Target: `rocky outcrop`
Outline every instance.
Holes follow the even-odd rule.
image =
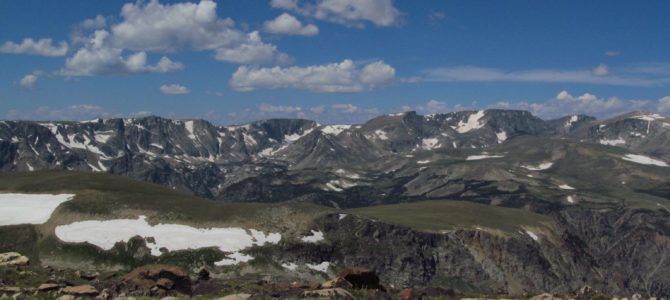
[[[179,294],[190,295],[192,287],[191,281],[188,273],[180,267],[169,265],[147,265],[135,269],[123,277],[118,288],[123,291],[127,291],[128,294],[135,295],[163,296],[173,294]]]

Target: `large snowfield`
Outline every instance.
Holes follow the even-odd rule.
[[[266,243],[278,243],[282,236],[278,233],[265,233],[252,229],[248,231],[241,228],[213,228],[203,229],[177,224],[164,224],[150,225],[146,220],[145,216],[141,216],[137,219],[118,219],[101,221],[93,220],[77,222],[67,225],[56,226],[55,235],[64,242],[80,243],[87,242],[106,250],[110,249],[118,242],[124,242],[135,236],[140,236],[146,238],[153,237],[155,243],[147,243],[152,255],[157,256],[161,254],[160,248],[165,248],[171,251],[212,247],[217,247],[224,252],[234,252],[220,264],[229,265],[250,260],[249,256],[239,253],[243,249],[256,245],[262,245]]]
[[[62,203],[72,199],[76,195],[70,194],[58,194],[54,195],[48,194],[32,194],[6,193],[0,195],[0,226],[23,224],[42,224],[48,221],[54,210]]]

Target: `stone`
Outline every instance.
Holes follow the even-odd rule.
[[[15,252],[7,252],[5,253],[0,253],[0,266],[24,266],[29,264],[29,258],[20,254],[21,253]]]
[[[61,290],[62,293],[67,294],[78,296],[95,296],[99,294],[99,292],[94,286],[90,285],[80,285],[76,286],[70,286],[66,287]]]
[[[155,289],[158,287],[166,291],[174,291],[182,294],[186,294],[190,295],[192,290],[192,284],[188,273],[183,269],[179,267],[171,265],[163,265],[158,264],[154,265],[147,265],[139,267],[122,277],[121,282],[121,287],[130,291],[145,294],[158,295],[164,293]]]
[[[348,281],[341,277],[337,277],[333,279],[325,282],[320,285],[321,288],[324,289],[337,288],[341,288],[348,289],[353,287],[353,285]]]
[[[111,299],[111,295],[108,289],[103,289],[100,293],[95,299],[98,300],[107,300]]]
[[[63,295],[56,299],[57,300],[76,300],[76,297],[72,295]]]
[[[332,299],[355,299],[352,294],[345,290],[341,288],[334,288],[330,289],[326,289],[303,291],[303,297],[325,298]]]
[[[17,293],[21,291],[22,290],[18,287],[8,286],[2,286],[4,287],[0,287],[0,292],[5,293]]]
[[[530,300],[561,300],[561,298],[560,297],[556,297],[551,294],[547,293],[542,293],[544,294],[541,294],[531,297]]]
[[[419,292],[412,288],[405,288],[398,293],[397,298],[397,299],[402,300],[418,300],[422,299],[423,294]]]
[[[99,273],[92,271],[76,271],[76,275],[81,278],[90,281],[96,279],[99,275]]]
[[[251,296],[250,294],[240,293],[239,294],[235,294],[229,295],[219,298],[215,299],[218,300],[246,300],[250,298]]]
[[[40,292],[46,292],[56,290],[62,287],[62,285],[54,283],[44,283],[40,285],[39,285],[37,289]]]

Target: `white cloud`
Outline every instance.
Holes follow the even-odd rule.
[[[272,20],[264,22],[264,30],[268,32],[277,34],[296,35],[310,36],[317,35],[319,31],[318,27],[312,24],[303,25],[300,21],[293,16],[287,13],[284,13]]]
[[[176,84],[171,84],[167,85],[163,85],[160,87],[160,91],[164,94],[171,95],[178,95],[189,94],[191,91],[186,87],[182,85]]]
[[[311,107],[310,110],[312,113],[319,114],[324,113],[326,109],[324,105],[318,105],[320,106]]]
[[[585,93],[579,96],[574,96],[567,91],[562,91],[554,97],[544,102],[533,103],[525,102],[521,102],[511,103],[507,101],[502,101],[488,107],[493,108],[518,109],[527,110],[536,115],[546,119],[555,118],[575,114],[585,114],[600,117],[610,117],[637,110],[642,111],[652,111],[657,110],[662,113],[664,99],[660,99],[659,101],[634,99],[623,99],[616,97],[602,98],[590,93]],[[670,103],[668,103],[668,108],[670,111]],[[670,102],[669,99],[664,101]]]
[[[286,64],[291,63],[291,58],[286,54],[278,52],[275,45],[263,43],[258,32],[255,31],[248,34],[246,41],[232,48],[220,48],[216,50],[215,59],[222,61],[230,62],[240,64],[256,64],[277,62],[281,64]]]
[[[346,113],[354,113],[359,111],[361,109],[360,108],[354,105],[350,104],[334,104],[330,107],[334,110]]]
[[[595,74],[594,70],[549,70],[538,69],[507,72],[499,69],[467,66],[457,66],[431,69],[424,71],[424,78],[428,81],[434,81],[457,82],[461,81],[482,82],[510,81],[511,82],[535,82],[558,83],[576,83],[625,86],[652,86],[661,84],[668,81],[665,79],[653,79],[638,77],[623,77],[614,75],[604,76]],[[603,74],[603,71],[609,74],[609,70],[606,66],[597,71]]]
[[[612,57],[618,56],[622,53],[619,51],[613,50],[609,50],[605,52],[605,56]]]
[[[670,96],[666,96],[660,99],[659,98],[657,110],[660,112],[665,113],[670,113]]]
[[[604,76],[609,75],[609,68],[607,65],[603,64],[600,64],[592,70],[593,74],[599,76]]]
[[[34,89],[36,86],[38,78],[38,76],[34,74],[28,74],[23,77],[19,82],[19,86],[23,89]]]
[[[160,4],[158,0],[152,0],[147,2],[141,1],[125,4],[121,11],[121,22],[111,26],[111,43],[115,47],[137,51],[158,52],[172,52],[188,49],[199,51],[204,50],[216,50],[215,56],[217,60],[241,64],[277,63],[286,63],[290,61],[287,55],[277,51],[276,46],[262,41],[258,32],[245,33],[235,28],[235,22],[228,18],[222,19],[217,16],[217,4],[213,1],[201,1],[197,3]]]
[[[97,17],[91,19],[87,19],[81,22],[79,25],[82,29],[99,29],[103,28],[107,26],[107,20],[104,16],[100,15],[95,16]]]
[[[282,105],[276,106],[264,103],[258,105],[258,109],[263,112],[268,112],[272,113],[273,112],[290,113],[301,112],[302,108],[298,106],[286,106]]]
[[[19,44],[9,41],[5,42],[0,48],[0,53],[21,54],[28,54],[54,57],[66,55],[68,50],[68,42],[62,41],[57,45],[53,45],[52,39],[48,38],[40,39],[36,41],[31,38],[26,38]]]
[[[292,11],[302,15],[317,19],[338,23],[351,26],[363,27],[365,22],[370,22],[378,26],[392,26],[398,24],[400,13],[394,6],[392,0],[270,0],[271,7]]]
[[[138,52],[123,56],[124,49],[113,47],[109,45],[109,32],[105,30],[97,30],[91,36],[84,47],[80,48],[76,53],[66,59],[65,68],[58,73],[67,76],[86,76],[102,74],[118,74],[148,72],[157,72],[162,73],[176,71],[183,69],[183,63],[175,62],[166,57],[162,57],[156,65],[147,65],[147,52]]]
[[[293,67],[283,68],[279,67],[263,68],[243,66],[239,67],[230,80],[231,87],[240,91],[249,91],[261,88],[288,88],[301,89],[319,92],[360,92],[389,82],[394,78],[395,70],[381,61],[370,63],[359,70],[352,61],[347,59],[339,63],[301,67]]]

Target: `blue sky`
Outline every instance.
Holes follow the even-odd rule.
[[[498,107],[528,110],[546,119],[580,112],[604,118],[634,109],[670,114],[670,40],[670,1],[459,1],[323,0],[193,1],[22,1],[0,1],[0,117],[7,119],[81,119],[155,115],[178,118],[203,118],[223,125],[273,117],[304,117],[327,123],[357,123],[379,114],[411,110],[427,113]]]

